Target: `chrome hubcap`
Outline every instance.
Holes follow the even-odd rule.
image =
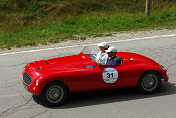
[[[156,88],[158,84],[158,80],[156,76],[152,74],[148,75],[146,75],[143,80],[142,83],[143,88],[147,91],[153,91],[155,88],[156,90]]]
[[[49,102],[53,103],[57,103],[61,101],[64,95],[64,90],[62,89],[63,88],[57,85],[53,85],[55,86],[51,86],[47,91],[46,96]]]

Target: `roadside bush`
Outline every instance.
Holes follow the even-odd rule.
[[[23,10],[21,9],[29,10],[33,11],[39,9],[41,6],[40,2],[37,0],[0,0],[1,5],[2,3],[1,9],[6,10],[10,12],[13,12]]]

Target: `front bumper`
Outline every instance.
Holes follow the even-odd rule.
[[[29,92],[36,95],[40,95],[40,90],[38,89],[40,89],[38,85],[32,84],[30,86],[24,83],[24,81],[22,81],[23,83],[23,87]]]
[[[27,73],[26,75],[26,72],[23,72],[22,75],[22,79],[23,87],[29,92],[33,94],[38,95],[40,94],[40,86],[38,85],[36,85],[36,79],[33,79],[37,77],[29,76],[31,75]]]

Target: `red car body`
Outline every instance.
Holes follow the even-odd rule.
[[[71,92],[75,92],[86,91],[97,90],[117,88],[132,87],[136,86],[138,82],[138,80],[145,71],[151,70],[155,71],[160,74],[164,81],[164,82],[168,82],[167,70],[165,69],[160,65],[151,59],[141,55],[133,53],[125,52],[117,52],[117,55],[121,57],[123,59],[123,63],[118,65],[113,66],[103,65],[97,63],[91,58],[87,55],[81,52],[80,54],[76,55],[69,56],[56,58],[47,60],[44,60],[32,62],[26,65],[24,69],[23,76],[23,82],[24,86],[27,90],[33,94],[38,95],[40,95],[44,87],[49,83],[55,81],[59,81],[61,82],[68,87],[70,93]],[[118,73],[118,79],[111,83],[106,82],[103,78],[103,73],[106,68],[108,68],[115,69]],[[28,77],[25,79],[24,75]],[[28,80],[30,77],[30,81]]]

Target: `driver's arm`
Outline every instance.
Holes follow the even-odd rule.
[[[123,60],[121,59],[123,58],[119,58],[116,63],[117,64],[121,64]]]

